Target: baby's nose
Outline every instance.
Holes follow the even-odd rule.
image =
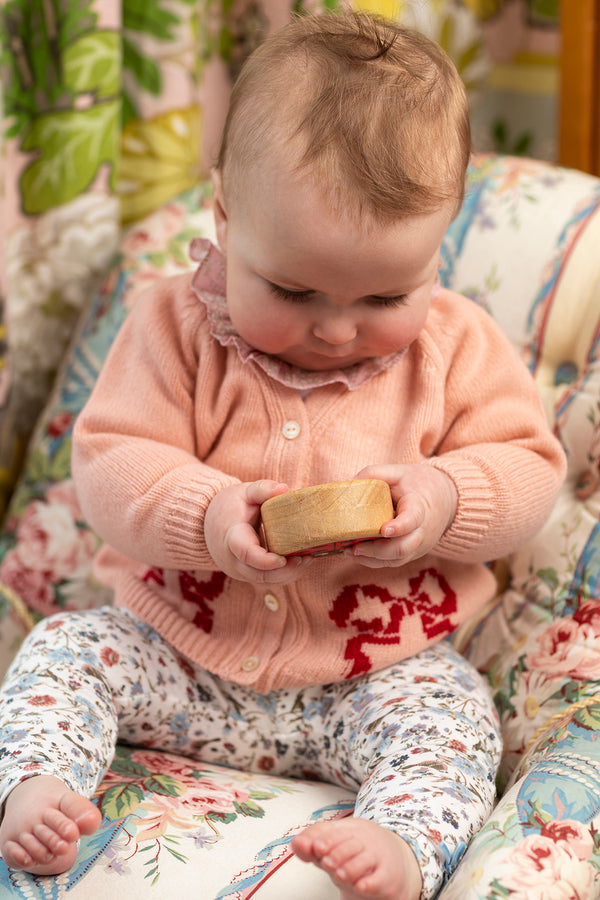
[[[313,334],[319,339],[331,345],[342,345],[351,342],[356,337],[357,331],[356,325],[353,318],[343,313],[331,313],[325,316],[314,325],[313,330]]]

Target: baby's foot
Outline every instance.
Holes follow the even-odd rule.
[[[62,781],[52,776],[38,775],[21,782],[10,792],[5,803],[4,815],[0,829],[0,853],[8,866],[39,875],[54,875],[68,870],[74,863],[77,853],[77,842],[82,835],[95,833],[101,821],[101,813],[91,801],[69,789]]]
[[[327,872],[334,883],[340,890],[341,900],[356,900],[366,898],[373,900],[418,900],[422,887],[421,873],[416,859],[409,845],[393,832],[369,820],[357,818],[346,818],[309,827],[293,839],[292,848],[298,857],[305,861],[314,863]]]

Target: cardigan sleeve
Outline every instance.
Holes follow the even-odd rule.
[[[446,334],[437,343],[432,355],[451,354],[445,361],[445,419],[442,438],[428,463],[446,473],[454,481],[458,494],[458,508],[453,522],[435,549],[436,555],[453,560],[485,561],[501,557],[533,536],[541,527],[551,512],[566,471],[565,455],[559,442],[550,430],[535,382],[508,339],[488,314],[461,297],[463,307],[467,303],[468,326],[462,327],[460,315],[446,327]]]
[[[78,418],[73,434],[72,469],[84,516],[100,537],[128,557],[160,567],[180,569],[214,568],[204,540],[203,520],[209,502],[221,488],[240,481],[200,461],[195,411],[199,357],[209,350],[210,341],[205,324],[205,308],[189,290],[189,275],[166,280],[140,297],[119,331],[89,399]],[[203,366],[207,391],[219,380],[218,364]],[[204,438],[210,444],[211,435]]]

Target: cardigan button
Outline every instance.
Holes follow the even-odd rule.
[[[279,610],[280,603],[277,597],[272,593],[267,593],[264,597],[264,602],[267,608],[271,611],[275,612]]]
[[[283,425],[282,429],[282,433],[285,438],[289,440],[292,440],[299,436],[301,430],[301,426],[297,421],[293,420],[289,420]]]
[[[259,661],[257,657],[250,656],[243,659],[240,664],[241,669],[246,672],[251,672],[257,669],[259,665]]]

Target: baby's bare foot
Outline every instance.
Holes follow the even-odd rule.
[[[40,775],[31,777],[17,785],[7,797],[3,819],[0,828],[0,853],[8,866],[40,875],[54,875],[68,870],[74,863],[77,853],[77,842],[82,835],[95,833],[101,821],[101,814],[95,805],[88,799],[72,791],[60,780],[51,776]]]
[[[342,900],[418,900],[422,886],[421,873],[416,859],[409,845],[393,832],[368,820],[357,818],[348,818],[311,826],[293,839],[292,848],[298,857],[305,861],[314,863],[327,872],[334,883],[339,888]]]

